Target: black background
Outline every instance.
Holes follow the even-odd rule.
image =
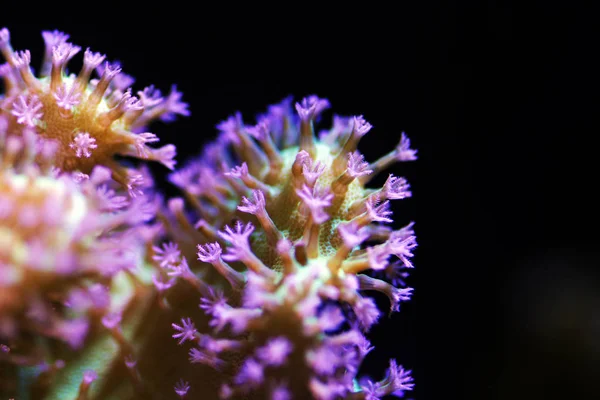
[[[322,127],[329,123],[332,112],[344,115],[362,114],[375,126],[359,147],[371,161],[396,145],[401,131],[406,131],[419,153],[419,161],[396,166],[390,172],[408,177],[414,197],[393,206],[398,226],[414,219],[419,242],[411,285],[415,287],[414,300],[370,332],[376,348],[366,361],[365,372],[379,378],[390,356],[415,371],[416,389],[408,399],[600,399],[600,286],[598,278],[598,233],[593,230],[597,198],[595,173],[598,95],[594,80],[599,69],[592,63],[598,50],[593,12],[574,5],[545,2],[513,5],[486,0],[473,5],[430,2],[425,5],[397,4],[398,8],[365,9],[364,5],[325,11],[322,6],[301,3],[259,10],[230,5],[221,10],[197,10],[165,3],[161,9],[140,8],[132,11],[96,4],[97,11],[75,17],[67,14],[38,23],[23,17],[0,20],[11,32],[15,49],[32,49],[32,60],[42,60],[42,29],[59,29],[71,34],[71,42],[122,61],[124,71],[136,77],[135,91],[153,83],[165,92],[175,82],[189,104],[192,116],[167,125],[152,126],[162,142],[177,144],[180,164],[216,134],[215,125],[238,109],[250,124],[255,114],[292,93],[298,99],[314,93],[331,101],[333,109],[324,115]],[[178,193],[167,184],[163,185],[171,196]],[[165,171],[154,167],[160,179]]]

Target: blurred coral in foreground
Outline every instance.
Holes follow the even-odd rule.
[[[361,363],[372,347],[366,335],[382,314],[368,293],[376,290],[389,298],[389,313],[399,311],[401,302],[410,300],[413,289],[405,284],[417,244],[412,222],[397,230],[387,225],[393,222],[390,201],[412,197],[406,179],[389,174],[382,188],[366,188],[372,178],[395,162],[416,160],[416,152],[403,132],[396,148],[372,163],[357,150],[358,142],[373,129],[363,116],[334,117],[333,126],[315,135],[315,124],[330,102],[312,95],[294,104],[290,98],[272,106],[252,125],[245,125],[239,112],[218,125],[219,137],[205,146],[200,156],[169,177],[185,197],[169,199],[163,208],[151,193],[158,192],[146,171],[117,163],[112,156],[127,155],[160,162],[173,170],[175,149],[171,144],[156,150],[145,145],[159,139],[144,130],[149,121],[189,114],[176,89],[165,99],[152,86],[132,97],[129,85],[134,81],[113,64],[102,64],[104,56],[86,50],[80,75],[65,75],[65,64],[81,49],[67,42],[68,36],[58,31],[42,33],[47,47],[39,78],[31,74],[29,51],[13,52],[7,28],[0,30],[0,50],[8,61],[0,69],[8,91],[0,99],[0,322],[0,365],[12,365],[8,379],[0,376],[0,390],[21,398],[70,399],[115,399],[234,398],[284,400],[291,399],[379,399],[389,394],[401,397],[414,386],[411,372],[391,359],[386,375],[379,380],[358,376]],[[89,80],[93,69],[98,71],[100,80]]]
[[[0,127],[0,340],[4,344],[4,352],[0,354],[0,362],[7,361],[23,368],[37,369],[38,381],[42,387],[65,362],[58,355],[71,349],[77,351],[83,348],[89,335],[96,331],[102,318],[111,313],[120,313],[125,305],[127,287],[145,252],[145,238],[150,239],[153,228],[145,223],[154,217],[156,205],[143,196],[132,199],[118,192],[118,187],[111,187],[110,171],[100,166],[94,168],[90,176],[79,173],[61,173],[52,167],[56,144],[38,139],[32,131],[25,131],[22,136],[7,136],[4,128]]]

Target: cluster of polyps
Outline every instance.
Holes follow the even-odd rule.
[[[147,124],[156,119],[171,121],[176,114],[189,115],[186,104],[180,101],[181,95],[174,87],[166,98],[151,85],[138,93],[138,97],[132,96],[130,86],[133,82],[132,78],[122,73],[119,64],[104,62],[105,56],[87,49],[84,53],[83,67],[77,76],[65,73],[66,63],[80,51],[80,47],[67,42],[69,36],[59,31],[44,31],[43,36],[46,47],[45,55],[38,78],[34,76],[30,67],[30,51],[15,51],[11,48],[9,31],[4,27],[0,32],[0,51],[8,62],[0,66],[0,77],[4,78],[6,93],[0,100],[0,117],[8,122],[10,134],[18,134],[27,128],[32,129],[43,138],[56,140],[59,146],[56,153],[55,166],[65,171],[77,170],[88,174],[96,164],[106,166],[112,170],[114,178],[125,185],[134,186],[139,182],[140,176],[117,163],[112,157],[117,154],[159,161],[172,170],[174,165],[175,147],[170,144],[159,148],[150,148],[147,143],[157,142],[158,138],[153,134],[145,131]],[[94,70],[98,71],[100,79],[89,79]]]
[[[5,362],[23,367],[38,366],[38,386],[49,384],[49,375],[66,365],[64,360],[57,358],[57,354],[64,354],[62,342],[75,351],[83,348],[90,333],[100,326],[102,318],[126,305],[117,295],[132,273],[140,264],[145,251],[145,239],[150,239],[151,227],[144,224],[154,217],[156,206],[143,196],[132,199],[110,180],[110,171],[103,167],[95,167],[89,176],[81,173],[61,173],[53,167],[53,158],[57,147],[55,143],[41,140],[33,131],[27,130],[20,136],[7,134],[4,126],[0,126],[0,342],[2,346],[0,365]],[[3,375],[0,385],[17,384],[17,380]],[[3,388],[12,393],[15,387]]]
[[[157,137],[144,129],[153,120],[171,121],[177,115],[190,115],[175,86],[165,98],[151,86],[133,96],[129,88],[134,79],[122,73],[119,64],[104,62],[105,56],[86,49],[83,58],[83,67],[77,76],[66,71],[67,63],[82,49],[68,42],[69,36],[59,31],[42,32],[46,47],[43,61],[37,77],[32,74],[30,51],[13,51],[8,28],[0,31],[0,52],[6,60],[0,67],[4,90],[0,97],[0,396],[9,393],[8,397],[57,398],[63,399],[99,396],[107,376],[124,363],[130,372],[134,388],[139,383],[135,366],[138,355],[123,334],[132,332],[143,313],[139,308],[130,312],[122,325],[119,315],[151,290],[144,279],[146,251],[161,228],[150,223],[156,212],[156,204],[144,192],[154,184],[144,169],[136,169],[117,163],[113,156],[122,155],[158,161],[173,170],[175,147],[150,148],[147,144],[159,141]],[[90,384],[97,376],[101,381],[89,394]],[[95,69],[100,79],[89,79]]]
[[[366,292],[376,290],[389,297],[392,312],[413,293],[404,283],[416,243],[412,223],[396,231],[381,224],[392,222],[389,201],[411,196],[406,180],[390,175],[381,189],[366,189],[369,179],[393,162],[415,160],[416,155],[404,133],[397,148],[371,164],[356,150],[358,142],[372,127],[361,117],[335,117],[333,126],[315,138],[314,122],[329,103],[312,95],[292,108],[290,99],[269,108],[255,126],[245,126],[239,114],[218,125],[222,135],[205,149],[201,158],[173,174],[170,180],[180,186],[199,219],[190,221],[182,199],[172,199],[161,217],[175,243],[153,248],[153,259],[158,262],[153,293],[133,268],[143,266],[144,248],[148,248],[159,231],[147,223],[155,211],[140,189],[153,184],[140,173],[115,162],[116,154],[158,161],[173,169],[174,145],[154,149],[146,145],[159,140],[144,128],[154,119],[168,120],[189,113],[175,88],[165,99],[151,86],[131,96],[132,78],[121,73],[118,64],[104,63],[104,56],[86,49],[80,74],[66,74],[66,63],[80,51],[62,32],[42,32],[47,48],[38,78],[31,72],[29,51],[14,52],[7,29],[0,29],[0,51],[8,62],[0,66],[6,89],[0,100],[0,368],[6,361],[23,366],[37,366],[33,379],[26,368],[20,370],[21,386],[36,398],[45,392],[27,387],[49,385],[50,398],[128,398],[149,398],[158,386],[152,380],[163,371],[153,358],[152,342],[172,326],[179,344],[190,342],[189,360],[220,370],[219,375],[198,374],[220,380],[220,398],[258,398],[374,399],[412,389],[410,373],[392,361],[383,381],[355,380],[360,364],[371,348],[364,334],[379,318],[380,312]],[[173,317],[188,292],[177,280],[188,282],[202,295],[201,306],[210,320],[212,334],[199,333],[187,309],[178,310],[184,318]],[[158,329],[140,329],[136,337],[133,319],[155,321],[168,317],[174,320]],[[132,385],[112,385],[119,376],[118,365],[126,366]],[[182,380],[174,386],[179,397],[188,396],[190,385]],[[129,289],[117,294],[121,276],[128,277]],[[121,193],[111,177],[128,189],[129,197]],[[194,381],[199,393],[212,385]],[[92,346],[87,343],[88,332],[97,333]],[[187,261],[197,257],[201,264],[189,266]],[[58,355],[74,357],[67,365]],[[95,69],[101,78],[89,80]],[[121,324],[124,307],[130,312]],[[77,354],[64,350],[82,348]]]
[[[389,200],[411,197],[407,180],[390,175],[381,189],[365,189],[370,178],[393,162],[417,159],[405,134],[393,151],[369,165],[357,150],[358,141],[372,128],[361,115],[349,118],[336,117],[332,128],[315,138],[313,122],[328,105],[328,101],[311,96],[296,104],[297,115],[293,113],[289,99],[273,107],[252,127],[245,126],[239,114],[220,124],[221,134],[215,143],[209,145],[200,159],[172,175],[171,180],[181,188],[201,218],[195,225],[187,219],[180,200],[172,200],[170,207],[176,218],[165,218],[174,237],[185,247],[196,241],[198,261],[211,265],[231,285],[224,292],[203,287],[202,309],[212,318],[213,336],[199,333],[190,318],[173,325],[179,343],[194,342],[189,354],[190,362],[207,364],[222,371],[224,379],[220,394],[221,398],[242,397],[284,399],[312,397],[318,399],[358,398],[374,399],[412,389],[410,374],[392,361],[386,378],[378,382],[366,380],[359,384],[355,379],[359,365],[371,347],[361,332],[368,330],[381,315],[372,298],[364,296],[365,291],[380,291],[389,298],[392,311],[397,311],[399,303],[410,298],[413,288],[398,288],[368,272],[381,271],[395,283],[401,282],[411,264],[412,250],[416,245],[412,223],[397,231],[381,224],[392,222]],[[175,269],[174,264],[166,262],[164,266]],[[179,250],[171,249],[171,254],[179,255]],[[390,264],[392,255],[399,261]]]

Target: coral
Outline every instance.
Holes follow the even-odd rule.
[[[146,250],[145,240],[150,240],[154,232],[151,225],[146,225],[154,216],[157,205],[144,196],[131,199],[111,186],[110,171],[100,166],[95,167],[89,176],[81,173],[62,173],[53,168],[54,155],[58,146],[53,142],[42,140],[31,130],[25,130],[21,136],[7,135],[4,127],[0,127],[0,342],[5,350],[0,355],[0,364],[8,363],[35,371],[34,393],[42,393],[47,383],[65,364],[62,356],[82,349],[97,329],[104,315],[121,311],[127,304],[128,288],[131,284],[131,276],[137,274]],[[0,385],[6,384],[3,378]]]
[[[79,171],[89,174],[95,165],[109,166],[113,173],[113,178],[125,185],[131,185],[139,176],[114,160],[115,154],[160,162],[170,169],[174,168],[175,147],[169,144],[159,148],[152,148],[147,145],[160,140],[153,134],[146,131],[148,124],[154,120],[172,121],[176,115],[189,115],[187,104],[181,101],[181,93],[173,86],[170,93],[164,98],[152,85],[137,93],[138,97],[132,95],[130,86],[135,80],[122,72],[119,64],[105,61],[105,55],[92,52],[89,48],[84,51],[83,66],[78,75],[66,73],[66,68],[69,61],[81,51],[80,47],[68,42],[69,35],[56,31],[46,31],[42,33],[46,48],[39,76],[35,78],[30,67],[31,57],[29,50],[14,51],[10,43],[9,29],[3,28],[0,32],[0,51],[8,62],[0,66],[0,76],[4,78],[6,92],[0,100],[0,118],[5,120],[10,134],[21,134],[25,128],[32,129],[41,137],[55,140],[59,147],[56,153],[54,165],[64,171]],[[95,69],[101,75],[99,79],[89,79]]]
[[[151,86],[132,96],[132,78],[120,72],[120,66],[87,49],[79,75],[66,73],[66,65],[80,50],[61,31],[43,32],[46,50],[38,77],[32,74],[29,51],[13,51],[7,28],[0,29],[0,51],[8,62],[0,67],[6,90],[0,101],[0,392],[26,399],[167,399],[171,398],[373,400],[389,395],[402,396],[414,386],[411,372],[391,360],[386,374],[380,381],[360,376],[360,366],[372,347],[366,336],[383,314],[369,293],[380,292],[389,299],[389,313],[400,311],[400,304],[411,299],[413,288],[405,286],[417,244],[412,222],[397,230],[387,225],[393,222],[390,201],[411,198],[410,184],[403,178],[389,174],[381,188],[368,188],[372,178],[393,163],[416,160],[417,156],[404,132],[394,150],[371,163],[358,150],[358,144],[374,127],[362,116],[334,117],[332,126],[316,135],[314,127],[330,103],[311,95],[294,104],[290,98],[268,108],[253,125],[245,125],[239,112],[217,126],[220,135],[202,149],[201,155],[168,177],[184,195],[162,204],[147,170],[116,161],[118,155],[157,161],[174,170],[175,146],[148,147],[159,139],[145,128],[155,119],[167,121],[190,113],[175,86],[166,98]],[[101,78],[89,79],[95,69]]]
[[[103,397],[100,383],[111,385],[124,366],[135,375],[135,345],[128,340],[144,318],[144,301],[154,296],[147,261],[153,239],[162,229],[152,222],[158,205],[148,169],[117,162],[113,156],[122,155],[157,161],[172,169],[175,164],[175,147],[171,144],[158,149],[151,148],[146,144],[159,141],[155,135],[144,130],[154,120],[172,121],[176,115],[190,115],[175,86],[166,98],[151,86],[138,93],[139,99],[131,95],[132,78],[122,73],[117,63],[102,63],[106,56],[86,50],[81,71],[77,76],[66,73],[66,64],[81,48],[67,42],[68,35],[58,31],[42,33],[47,48],[38,78],[31,71],[29,50],[16,52],[11,48],[9,30],[3,27],[0,31],[0,51],[7,60],[0,68],[5,90],[0,99],[0,342],[0,394],[8,393],[19,398],[66,398]],[[89,79],[95,69],[101,79]]]
[[[385,378],[376,382],[355,380],[361,362],[371,348],[364,334],[378,320],[380,313],[372,298],[363,295],[369,291],[379,291],[390,299],[390,312],[399,310],[400,302],[410,300],[413,288],[398,288],[374,275],[396,276],[413,267],[410,259],[416,244],[412,223],[399,230],[393,230],[381,224],[392,222],[389,201],[411,197],[406,179],[390,175],[381,189],[370,189],[365,186],[373,176],[393,162],[416,160],[416,155],[404,133],[396,149],[370,165],[356,149],[358,141],[373,128],[361,115],[350,118],[336,117],[332,128],[315,139],[313,123],[330,103],[312,95],[296,104],[297,115],[292,112],[290,99],[269,108],[255,126],[245,126],[239,113],[219,125],[220,137],[206,147],[202,156],[171,176],[171,180],[183,191],[199,220],[190,220],[180,199],[170,200],[171,215],[163,218],[182,250],[168,242],[160,259],[162,268],[171,271],[184,262],[188,272],[189,245],[195,243],[203,282],[210,281],[215,270],[228,284],[196,285],[203,297],[200,306],[211,318],[212,334],[201,333],[188,317],[173,326],[178,344],[190,343],[189,360],[192,364],[206,364],[222,373],[219,398],[312,398],[321,399],[358,398],[375,399],[413,389],[410,373],[392,362]],[[167,250],[174,257],[165,263]],[[399,260],[395,264],[388,261],[392,255]],[[396,284],[404,281],[392,278]]]

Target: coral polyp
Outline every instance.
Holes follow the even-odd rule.
[[[125,168],[114,160],[115,154],[157,161],[172,169],[175,164],[175,147],[169,144],[159,148],[152,148],[147,145],[160,140],[153,134],[146,131],[148,124],[154,120],[170,121],[177,115],[189,115],[186,103],[181,102],[181,94],[174,86],[168,96],[164,97],[152,85],[133,95],[129,87],[134,80],[121,72],[120,64],[107,62],[105,55],[86,49],[83,55],[83,66],[77,75],[67,73],[66,69],[69,61],[81,51],[80,47],[68,42],[70,36],[58,31],[43,31],[46,49],[39,76],[34,76],[31,67],[31,55],[29,50],[14,51],[11,45],[9,30],[4,28],[0,30],[0,50],[7,62],[0,66],[0,76],[4,78],[6,93],[0,101],[0,118],[5,119],[11,134],[19,134],[25,129],[32,129],[43,138],[55,140],[58,146],[54,165],[64,171],[78,170],[88,174],[95,165],[108,166],[113,172],[114,178],[126,185],[133,179]],[[94,71],[98,71],[100,79],[89,79]]]

